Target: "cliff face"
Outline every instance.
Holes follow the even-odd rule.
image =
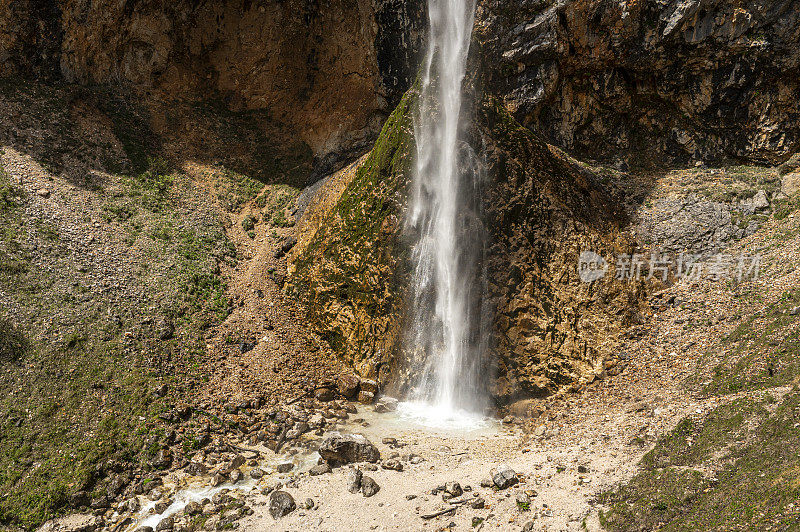
[[[487,252],[488,294],[493,313],[493,342],[484,369],[494,399],[500,404],[526,397],[547,395],[573,383],[591,381],[613,363],[617,333],[638,307],[640,286],[606,279],[589,285],[579,281],[577,268],[580,252],[589,249],[605,255],[629,251],[631,244],[621,232],[626,217],[595,175],[582,169],[514,120],[496,99],[487,96],[478,106],[472,136],[485,146],[486,173],[490,183],[483,201],[490,244]],[[417,381],[422,364],[402,344],[410,267],[402,229],[414,144],[412,121],[416,96],[412,88],[387,123],[369,157],[324,182],[300,222],[299,241],[290,258],[290,286],[306,307],[308,324],[326,338],[338,355],[367,377],[376,378],[393,393],[402,394]]]
[[[644,287],[577,283],[576,268],[579,251],[625,252],[631,245],[622,235],[624,216],[600,179],[551,146],[562,148],[579,157],[617,163],[618,168],[748,160],[778,161],[800,146],[800,82],[794,74],[800,66],[800,11],[797,0],[781,0],[764,5],[754,0],[648,0],[613,2],[606,0],[481,0],[478,5],[473,53],[481,93],[474,134],[484,144],[490,183],[485,208],[491,237],[489,290],[495,309],[495,396],[500,400],[547,393],[602,372],[615,345],[616,331],[636,313]],[[223,152],[263,156],[248,166],[277,167],[271,174],[293,175],[292,184],[318,180],[368,151],[384,125],[383,133],[367,159],[325,181],[323,199],[301,223],[299,244],[292,254],[291,285],[308,310],[308,319],[342,358],[368,376],[394,382],[401,389],[415,377],[398,346],[403,324],[404,251],[399,234],[413,141],[410,119],[413,90],[401,101],[416,75],[427,20],[423,0],[348,0],[220,1],[0,0],[0,76],[16,75],[88,85],[124,86],[151,105],[155,133],[182,138],[166,145],[183,155]],[[196,103],[225,107],[205,129],[189,127],[191,112],[181,110]],[[228,142],[245,129],[257,142]]]
[[[231,111],[262,110],[311,147],[321,172],[358,152],[366,150],[413,77],[413,56],[421,38],[422,14],[419,3],[397,5],[397,1],[339,0],[324,4],[303,0],[256,2],[241,0],[219,2],[131,0],[122,2],[73,0],[3,0],[0,4],[0,77],[14,74],[63,79],[69,83],[122,85],[133,88],[137,93],[163,100],[223,100]]]
[[[502,0],[485,0],[480,3],[478,31],[485,46],[490,83],[524,125],[540,130],[551,143],[593,158],[645,164],[752,159],[767,161],[781,160],[800,144],[799,80],[795,73],[800,65],[800,8],[795,0],[769,2],[704,0],[636,1],[574,0],[570,1],[528,0],[511,4]]]

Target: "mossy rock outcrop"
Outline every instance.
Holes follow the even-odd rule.
[[[485,370],[491,374],[490,391],[499,404],[525,397],[546,395],[578,382],[587,382],[604,371],[604,362],[616,351],[618,330],[635,313],[643,288],[640,284],[615,282],[613,272],[590,284],[579,281],[577,260],[582,251],[594,251],[610,260],[613,253],[630,251],[630,243],[622,235],[625,216],[597,178],[515,121],[499,102],[488,96],[479,103],[471,136],[482,139],[488,183],[483,200],[489,239],[487,251],[488,297],[493,317],[493,338]],[[413,114],[417,94],[412,88],[393,113],[370,155],[326,181],[301,220],[299,242],[290,259],[290,289],[302,300],[310,323],[343,359],[364,375],[378,379],[395,393],[401,394],[414,384],[415,371],[402,347],[407,287],[410,276],[407,245],[402,236],[406,188],[412,176],[414,155]]]
[[[381,365],[398,344],[401,330],[402,300],[398,289],[408,271],[400,242],[400,219],[405,197],[403,190],[410,177],[414,151],[412,111],[417,95],[413,90],[406,94],[385,125],[371,153],[365,158],[328,179],[313,205],[304,215],[299,227],[300,239],[290,259],[290,288],[304,303],[309,321],[327,341],[338,355],[366,376],[375,377]]]

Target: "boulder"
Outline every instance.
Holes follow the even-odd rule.
[[[503,464],[494,469],[492,469],[490,473],[494,485],[499,489],[505,489],[518,483],[518,479],[514,470],[507,465]]]
[[[185,469],[186,473],[193,476],[198,476],[207,474],[208,470],[207,466],[205,464],[198,462],[190,462]]]
[[[358,402],[365,404],[372,404],[374,401],[374,393],[361,390],[358,395]]]
[[[368,476],[363,476],[361,483],[361,492],[364,497],[370,497],[376,494],[380,489],[380,487],[375,480]]]
[[[295,510],[297,506],[293,497],[288,493],[284,491],[274,491],[270,494],[269,503],[269,511],[271,516],[276,520],[287,515]]]
[[[785,175],[781,178],[781,192],[787,196],[790,197],[797,195],[800,190],[800,171],[796,171]]]
[[[278,473],[286,473],[290,471],[294,468],[294,464],[291,462],[281,462],[283,463],[279,463],[276,467]]]
[[[314,397],[319,401],[324,402],[328,402],[334,400],[334,393],[333,389],[329,388],[320,388],[314,391]]]
[[[349,473],[347,478],[348,490],[351,493],[356,493],[360,492],[363,474],[359,469],[351,469]]]
[[[375,405],[375,412],[379,413],[392,412],[396,410],[399,402],[397,399],[388,396],[384,396],[377,401]]]
[[[202,513],[203,508],[199,503],[194,501],[189,501],[186,505],[183,512],[187,515],[192,516]]]
[[[360,380],[356,375],[350,374],[340,375],[337,381],[337,388],[340,394],[346,398],[351,400],[357,398],[360,387]]]
[[[324,474],[330,473],[331,469],[330,465],[326,463],[322,463],[324,464],[319,464],[313,467],[309,471],[309,476],[318,476]]]
[[[362,435],[344,434],[333,432],[327,435],[323,441],[318,451],[320,455],[324,460],[333,465],[339,465],[356,462],[377,462],[380,458],[380,453],[376,446],[374,445]]]
[[[360,381],[360,389],[363,391],[368,392],[373,394],[373,397],[378,391],[378,383],[373,380],[365,379]]]

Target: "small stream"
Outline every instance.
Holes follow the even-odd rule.
[[[279,482],[285,483],[318,464],[320,456],[317,452],[309,449],[304,452],[291,454],[291,450],[281,455],[258,449],[261,458],[257,466],[252,467],[242,466],[243,479],[235,485],[227,482],[217,486],[210,486],[210,476],[191,476],[179,470],[163,480],[165,489],[172,492],[172,502],[166,510],[155,514],[153,510],[159,501],[151,501],[144,496],[138,496],[142,506],[139,511],[130,516],[131,520],[125,527],[116,530],[133,531],[143,527],[155,528],[163,519],[180,514],[190,502],[202,503],[218,493],[229,491],[245,494]],[[401,437],[425,435],[445,436],[457,433],[460,438],[476,439],[500,432],[500,423],[496,419],[465,411],[444,410],[438,406],[420,402],[398,402],[396,410],[377,414],[373,408],[364,407],[339,430],[343,432],[362,434],[374,443],[380,443],[384,437]],[[280,474],[277,470],[278,465],[290,461],[295,465],[290,472]],[[266,473],[259,479],[253,479],[249,473],[257,467]],[[304,438],[307,444],[325,437],[308,435]]]

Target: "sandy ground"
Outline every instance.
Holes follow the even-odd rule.
[[[472,529],[474,517],[484,519],[475,529],[492,530],[515,530],[532,520],[535,530],[599,530],[598,507],[595,502],[597,492],[634,475],[638,460],[647,448],[638,443],[637,437],[651,437],[693,410],[703,410],[704,405],[696,403],[674,404],[662,409],[621,404],[598,406],[573,418],[568,415],[557,423],[543,424],[538,436],[526,436],[519,426],[500,426],[471,433],[439,432],[403,427],[391,415],[359,414],[373,423],[367,428],[351,427],[352,432],[360,432],[377,444],[384,458],[395,452],[422,456],[426,461],[416,465],[406,463],[403,472],[387,470],[363,471],[378,482],[382,489],[370,499],[347,491],[347,467],[335,469],[332,474],[298,479],[295,487],[287,488],[299,505],[309,497],[316,503],[313,510],[300,509],[277,521],[270,516],[268,496],[258,494],[249,502],[256,513],[240,522],[241,529],[286,531],[309,530],[331,531],[354,530],[439,530],[455,524],[458,529]],[[467,505],[459,506],[454,513],[426,520],[422,516],[450,507],[440,496],[431,495],[431,490],[452,480],[473,488],[472,494],[486,499],[486,509],[474,509]],[[520,484],[502,491],[480,487],[481,480],[489,478],[489,470],[500,464],[507,464],[522,476]],[[516,495],[525,492],[532,496],[529,511],[517,508]],[[386,436],[397,438],[398,448],[390,448],[380,442]]]

